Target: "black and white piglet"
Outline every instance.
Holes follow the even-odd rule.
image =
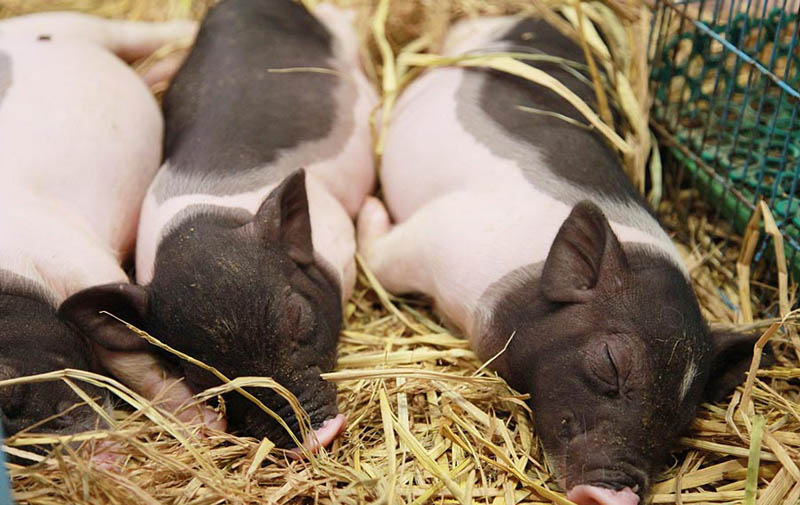
[[[571,500],[579,504],[636,505],[646,494],[651,476],[681,431],[685,429],[700,402],[726,393],[742,379],[751,357],[753,338],[711,332],[702,318],[684,266],[674,246],[621,170],[619,160],[599,134],[550,115],[524,110],[518,106],[554,112],[585,123],[585,119],[563,99],[546,88],[506,74],[475,69],[439,68],[426,72],[406,89],[392,117],[382,162],[381,181],[386,204],[396,225],[391,227],[388,212],[376,198],[367,201],[357,221],[360,250],[384,287],[396,293],[418,291],[432,296],[440,313],[463,329],[479,356],[486,361],[508,347],[491,365],[515,388],[530,394],[537,433]],[[451,29],[445,51],[451,55],[480,51],[522,51],[584,62],[582,50],[543,21],[505,17],[466,21]],[[590,103],[594,95],[589,78],[580,79],[556,63],[536,63]]]
[[[109,368],[118,377],[150,397],[164,389],[164,377],[185,377],[185,381],[169,391],[168,405],[176,408],[195,392],[219,383],[217,378],[187,362],[170,360],[112,318],[97,313],[102,308],[153,334],[171,346],[217,368],[228,377],[271,376],[294,393],[310,416],[316,437],[305,442],[310,449],[327,444],[344,428],[344,418],[337,410],[335,385],[322,381],[320,373],[333,369],[343,306],[355,283],[355,235],[352,218],[375,183],[368,118],[377,98],[359,67],[356,33],[349,13],[327,5],[318,6],[313,15],[292,0],[225,0],[210,10],[201,26],[196,43],[163,99],[166,127],[163,165],[146,195],[139,227],[136,264],[138,285],[119,283],[81,292],[68,301],[62,310],[101,346]],[[268,438],[282,446],[291,446],[291,438],[276,422],[237,392],[226,399],[228,429],[242,435]],[[298,423],[288,404],[269,389],[255,389],[252,393],[286,420],[296,433]]]

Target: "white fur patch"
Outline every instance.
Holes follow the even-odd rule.
[[[679,402],[682,402],[686,396],[697,376],[699,372],[697,365],[693,359],[688,365],[681,384],[679,392]]]

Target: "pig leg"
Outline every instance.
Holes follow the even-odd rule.
[[[95,346],[95,351],[110,373],[132,389],[148,399],[155,399],[160,407],[169,412],[176,412],[176,417],[181,421],[188,424],[196,424],[201,422],[210,428],[221,431],[225,431],[226,423],[224,419],[220,419],[217,413],[209,406],[196,403],[193,398],[194,393],[184,381],[180,381],[180,377],[168,373],[153,354],[146,352],[118,352],[109,350],[99,346]]]
[[[472,325],[472,309],[471,302],[481,296],[481,272],[475,272],[471,265],[460,260],[463,256],[445,254],[457,244],[459,248],[489,257],[488,253],[480,252],[487,245],[467,227],[477,225],[475,220],[465,219],[463,208],[475,199],[474,195],[452,193],[436,200],[419,209],[407,220],[392,227],[386,209],[380,201],[373,197],[368,199],[359,214],[358,223],[359,250],[368,266],[385,289],[396,294],[415,292],[425,293],[433,296],[437,311],[447,319],[466,329]],[[468,237],[459,241],[456,237]],[[491,268],[484,269],[491,274]]]
[[[424,292],[428,286],[422,270],[427,263],[420,257],[424,248],[419,245],[421,228],[419,221],[420,213],[416,214],[406,222],[393,227],[385,205],[375,197],[368,197],[359,212],[357,224],[358,251],[383,287],[392,293]]]
[[[164,87],[155,91],[165,90],[168,83],[174,75],[188,54],[189,48],[184,49],[178,49],[162,59],[155,62],[150,66],[142,70],[139,70],[142,78],[151,90],[159,83],[164,83]]]
[[[492,190],[484,191],[458,190],[440,196],[419,208],[406,220],[392,227],[386,209],[380,201],[371,197],[366,201],[359,214],[357,226],[359,252],[384,288],[395,293],[421,292],[432,296],[438,313],[470,334],[481,298],[489,286],[512,270],[528,265],[538,252],[528,245],[539,229],[540,217],[519,211],[524,208],[525,194],[507,194],[500,198]],[[498,223],[510,222],[520,230],[511,238]],[[483,258],[477,267],[473,258]]]
[[[513,209],[489,195],[470,191],[453,191],[421,207],[402,223],[392,226],[388,213],[382,202],[372,196],[368,198],[360,211],[357,224],[358,250],[378,279],[388,291],[397,293],[422,292],[433,295],[437,303],[445,302],[451,293],[458,293],[458,298],[469,296],[479,297],[485,287],[480,284],[488,276],[501,277],[495,259],[500,258],[506,248],[496,245],[509,242],[495,232],[496,224],[501,217],[513,218]],[[478,270],[460,253],[461,249],[491,260]],[[481,212],[463,210],[480,207]]]
[[[130,62],[147,56],[165,44],[183,39],[190,40],[195,36],[198,26],[196,22],[187,20],[153,23],[105,19],[83,14],[70,12],[55,12],[34,14],[3,20],[0,24],[0,35],[29,36],[39,39],[74,40],[89,42],[106,48],[124,60]]]

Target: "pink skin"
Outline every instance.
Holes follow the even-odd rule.
[[[0,107],[0,150],[5,153],[4,181],[0,196],[5,211],[0,218],[0,233],[4,238],[0,258],[1,267],[42,286],[56,305],[75,292],[99,284],[128,280],[119,264],[133,249],[140,206],[146,190],[157,169],[160,158],[163,123],[157,104],[141,79],[127,66],[103,47],[71,37],[62,39],[53,34],[47,42],[37,41],[37,35],[50,26],[46,23],[40,26],[30,17],[0,21],[0,46],[13,62],[13,78]],[[148,25],[144,23],[141,36],[143,45],[150,44]],[[53,15],[46,18],[54,23],[61,18]],[[42,138],[50,139],[43,150]],[[96,93],[97,89],[111,90],[106,93]]]
[[[200,426],[197,435],[204,438],[210,434],[209,430],[224,432],[227,427],[226,419],[206,404],[199,403],[192,398],[184,396],[184,402],[180,401],[173,391],[184,392],[189,391],[182,382],[172,382],[167,379],[159,383],[165,388],[155,397],[166,395],[169,399],[164,402],[158,402],[159,407],[174,412],[179,421],[189,426]],[[97,468],[108,471],[119,471],[123,460],[127,452],[124,447],[114,441],[104,440],[94,446],[91,461]]]
[[[123,20],[110,20],[74,12],[48,12],[10,18],[3,23],[3,33],[7,36],[22,36],[45,35],[58,42],[69,42],[88,43],[106,48],[128,63],[144,58],[165,45],[179,42],[189,44],[198,30],[198,22],[190,20],[177,20],[161,23],[140,23]],[[182,63],[188,53],[188,49],[178,49],[155,63],[143,73],[141,77],[149,87],[162,83],[166,85]]]
[[[123,60],[129,63],[148,56],[155,51],[165,45],[184,40],[189,42],[195,35],[199,25],[195,20],[176,20],[159,23],[147,23],[123,20],[112,20],[75,12],[45,12],[10,18],[3,20],[2,31],[4,36],[37,37],[41,35],[49,36],[55,42],[76,42],[105,48]]]
[[[168,411],[174,412],[178,420],[188,426],[200,426],[197,435],[205,438],[210,434],[209,430],[224,432],[227,426],[226,419],[206,404],[199,403],[191,397],[191,393],[182,381],[171,381],[167,379],[157,383],[164,388],[154,395],[157,399],[161,397],[167,397],[165,401],[157,401],[158,406]],[[127,451],[119,444],[113,441],[106,440],[98,443],[94,446],[91,461],[98,468],[109,471],[118,471]]]
[[[337,416],[324,422],[322,426],[313,432],[312,436],[303,443],[303,446],[312,453],[318,452],[320,448],[330,445],[337,436],[343,432],[346,426],[346,417],[342,414],[338,414]],[[295,459],[300,459],[304,457],[301,448],[295,448],[289,451],[289,456]]]
[[[182,403],[174,398],[165,404],[160,404],[165,410],[176,413],[176,417],[182,422],[190,426],[199,425],[211,430],[225,431],[227,427],[227,423],[224,417],[223,417],[210,406],[204,403],[199,403],[191,397],[186,397]],[[171,385],[169,381],[164,381],[165,388],[170,388]],[[200,430],[204,436],[208,433],[204,430]],[[177,387],[183,383],[178,383]]]
[[[55,306],[74,293],[94,285],[128,281],[120,263],[133,252],[141,201],[160,163],[163,122],[158,106],[142,79],[121,60],[140,59],[165,44],[195,36],[197,22],[143,23],[111,21],[76,13],[47,13],[0,20],[0,48],[12,61],[12,78],[0,105],[0,150],[3,154],[3,181],[0,190],[0,266],[40,287]],[[115,469],[120,457],[115,442],[105,441],[94,445],[94,460],[101,468]],[[170,66],[160,66],[158,78],[168,79],[178,66],[174,60]],[[219,426],[220,421],[209,421],[209,415],[201,412],[207,425]]]
[[[631,488],[627,487],[617,491],[600,487],[588,485],[578,485],[568,491],[567,498],[579,505],[638,505],[639,501],[639,497]]]
[[[165,89],[176,72],[188,54],[188,49],[181,49],[174,52],[154,63],[148,68],[141,73],[142,78],[151,90],[158,91]]]
[[[122,460],[125,452],[117,449],[121,449],[117,443],[110,441],[103,441],[96,444],[91,459],[92,464],[99,469],[107,471],[116,471],[120,470]]]
[[[146,398],[154,400],[155,404],[166,411],[175,413],[178,420],[188,425],[201,423],[211,430],[225,431],[227,425],[225,419],[207,405],[196,403],[193,397],[196,392],[192,391],[180,377],[167,372],[153,355],[147,352],[120,352],[110,351],[100,346],[95,346],[95,352],[111,374]]]

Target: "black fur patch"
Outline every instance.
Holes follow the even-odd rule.
[[[93,370],[93,357],[88,343],[65,323],[57,318],[55,308],[38,285],[12,273],[0,270],[0,380],[43,373],[66,368]],[[0,404],[3,426],[9,436],[82,401],[62,380],[46,382],[30,383],[0,388]],[[37,431],[69,433],[92,429],[98,419],[89,406],[83,406],[42,426]],[[85,384],[79,385],[102,405],[108,401],[108,394],[104,390]]]
[[[586,125],[588,121],[562,97],[545,87],[503,72],[469,69],[459,92],[459,116],[464,127],[497,156],[515,160],[532,184],[567,204],[574,204],[581,199],[595,195],[618,201],[643,201],[622,171],[618,157],[606,144],[601,134],[570,124],[562,119],[534,112],[520,110],[519,106],[560,114]],[[554,56],[580,63],[585,62],[582,50],[543,20],[524,19],[500,39],[510,51]],[[586,72],[582,73],[588,81],[582,81],[556,63],[536,61],[529,64],[544,71],[561,82],[588,104],[595,104],[595,95]],[[486,134],[470,119],[476,116],[469,110],[476,106],[502,130],[500,138],[485,139]],[[563,189],[557,184],[542,180],[543,169],[564,180]],[[515,147],[517,143],[533,147],[529,149]],[[537,157],[544,154],[544,160],[537,162]]]
[[[582,483],[601,484],[616,489],[638,485],[640,497],[647,494],[651,473],[661,465],[674,440],[686,429],[701,401],[725,396],[742,380],[757,336],[737,335],[716,336],[707,329],[691,287],[682,272],[662,252],[646,244],[622,243],[621,251],[583,237],[600,231],[589,229],[574,233],[573,228],[561,227],[576,235],[561,247],[575,248],[575,253],[585,258],[586,249],[599,249],[603,258],[585,260],[596,269],[585,274],[597,280],[573,301],[561,301],[561,292],[555,296],[542,282],[553,258],[565,256],[560,251],[543,262],[517,269],[492,285],[480,299],[484,309],[477,352],[482,359],[489,359],[508,345],[491,366],[516,389],[530,394],[536,429],[548,454],[556,456],[557,471],[564,478],[568,489]],[[604,261],[606,253],[619,256],[615,261]]]
[[[712,364],[709,336],[693,293],[682,272],[662,254],[643,244],[624,244],[627,265],[610,286],[597,286],[582,303],[551,302],[540,281],[544,264],[531,265],[507,275],[489,289],[483,299],[489,315],[483,322],[481,353],[484,359],[501,350],[513,333],[508,349],[491,365],[516,389],[529,393],[537,430],[549,455],[565,455],[566,466],[557,468],[569,488],[579,484],[597,482],[582,480],[603,475],[603,482],[611,488],[638,485],[642,496],[646,492],[650,474],[660,465],[674,440],[692,420]],[[679,397],[679,388],[691,360],[697,365],[698,376],[684,402]]]
[[[316,426],[336,414],[335,385],[320,380],[319,373],[333,369],[342,317],[339,284],[318,262],[303,266],[294,265],[280,244],[266,244],[247,234],[237,216],[227,216],[221,208],[217,213],[207,213],[190,218],[166,236],[160,244],[152,283],[147,288],[149,295],[149,313],[144,324],[146,329],[176,348],[214,366],[230,377],[245,376],[268,376],[274,378],[298,396]],[[269,421],[259,409],[238,394],[231,394],[228,400],[228,422],[231,430],[249,436],[266,436],[280,445],[290,446],[291,442],[281,428]],[[189,381],[200,388],[215,384],[217,380],[189,365],[184,371]],[[274,410],[285,410],[286,403],[268,390],[259,389],[252,392]],[[287,422],[297,423],[293,416],[286,415]]]
[[[332,38],[323,25],[298,3],[284,0],[228,0],[211,9],[203,23],[193,49],[165,95],[163,104],[166,123],[164,157],[168,161],[167,172],[159,177],[155,194],[160,201],[172,195],[193,192],[217,194],[235,194],[277,182],[311,159],[289,166],[264,167],[277,161],[282,152],[296,147],[304,142],[322,139],[329,135],[337,118],[336,90],[340,83],[339,77],[329,72],[302,71],[274,72],[269,70],[307,67],[333,69]]]

